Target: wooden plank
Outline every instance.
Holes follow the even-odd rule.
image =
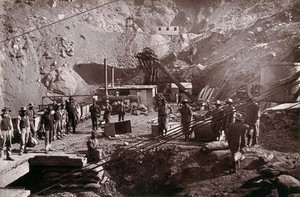
[[[10,170],[5,173],[1,174],[0,179],[0,187],[5,187],[13,182],[23,176],[29,172],[29,164],[30,163],[26,162],[22,164],[21,164]],[[2,195],[0,195],[0,196],[4,196]]]
[[[80,157],[74,157],[67,155],[54,156],[50,155],[39,155],[32,158],[30,158],[28,162],[29,162],[30,166],[37,166],[35,165],[42,166],[61,166],[78,167],[82,167],[87,163],[86,158]]]
[[[30,195],[30,191],[28,190],[23,189],[11,188],[0,188],[0,196],[3,197],[26,197]]]

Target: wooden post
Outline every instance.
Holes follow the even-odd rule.
[[[106,62],[106,57],[104,60],[104,72],[105,86],[105,95],[107,99],[108,95],[108,91],[107,89],[108,83],[108,73],[107,75],[108,70]]]

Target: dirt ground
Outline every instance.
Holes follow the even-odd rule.
[[[150,122],[157,117],[157,112],[151,112],[147,115],[134,115],[126,114],[125,119],[131,121],[132,133],[119,135],[115,137],[107,137],[103,135],[103,129],[98,129],[98,139],[106,156],[119,157],[121,152],[128,151],[124,153],[138,153],[137,155],[125,161],[121,161],[117,164],[109,168],[105,172],[110,179],[102,190],[92,191],[78,188],[76,191],[50,191],[47,196],[157,196],[277,196],[277,192],[272,188],[262,192],[260,187],[242,187],[252,179],[259,177],[259,170],[264,166],[264,162],[261,163],[261,158],[270,158],[274,161],[291,161],[299,164],[299,153],[280,152],[271,150],[264,149],[260,146],[249,148],[245,151],[245,158],[241,165],[241,169],[236,173],[229,173],[230,166],[228,159],[228,150],[217,152],[219,153],[206,153],[199,151],[205,142],[197,141],[193,139],[189,141],[184,141],[182,136],[177,139],[171,140],[167,143],[162,143],[162,145],[151,149],[147,151],[137,151],[130,148],[137,143],[152,138]],[[87,151],[86,142],[90,135],[91,131],[91,121],[88,119],[79,125],[76,134],[71,133],[62,139],[54,141],[52,147],[54,150],[48,154],[53,155],[63,152],[84,155]],[[29,153],[44,154],[44,144],[43,140],[39,140],[39,144],[35,147],[29,150]],[[20,144],[14,144],[13,156],[17,157],[17,151]],[[117,115],[112,115],[112,122],[117,122]],[[173,106],[176,112],[175,103]]]

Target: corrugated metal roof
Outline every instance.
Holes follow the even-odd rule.
[[[192,83],[188,82],[181,82],[181,83],[184,87],[188,89],[192,89]],[[175,83],[171,83],[171,88],[178,88],[176,84]]]

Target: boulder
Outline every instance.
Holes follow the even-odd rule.
[[[228,144],[227,142],[221,141],[212,141],[214,142],[210,142],[203,145],[200,150],[204,152],[210,152],[218,150],[224,150],[229,149]],[[196,137],[196,134],[195,135]]]
[[[287,175],[281,175],[275,179],[275,183],[277,188],[278,194],[280,196],[288,196],[291,194],[300,193],[300,181],[297,179],[291,176]]]

